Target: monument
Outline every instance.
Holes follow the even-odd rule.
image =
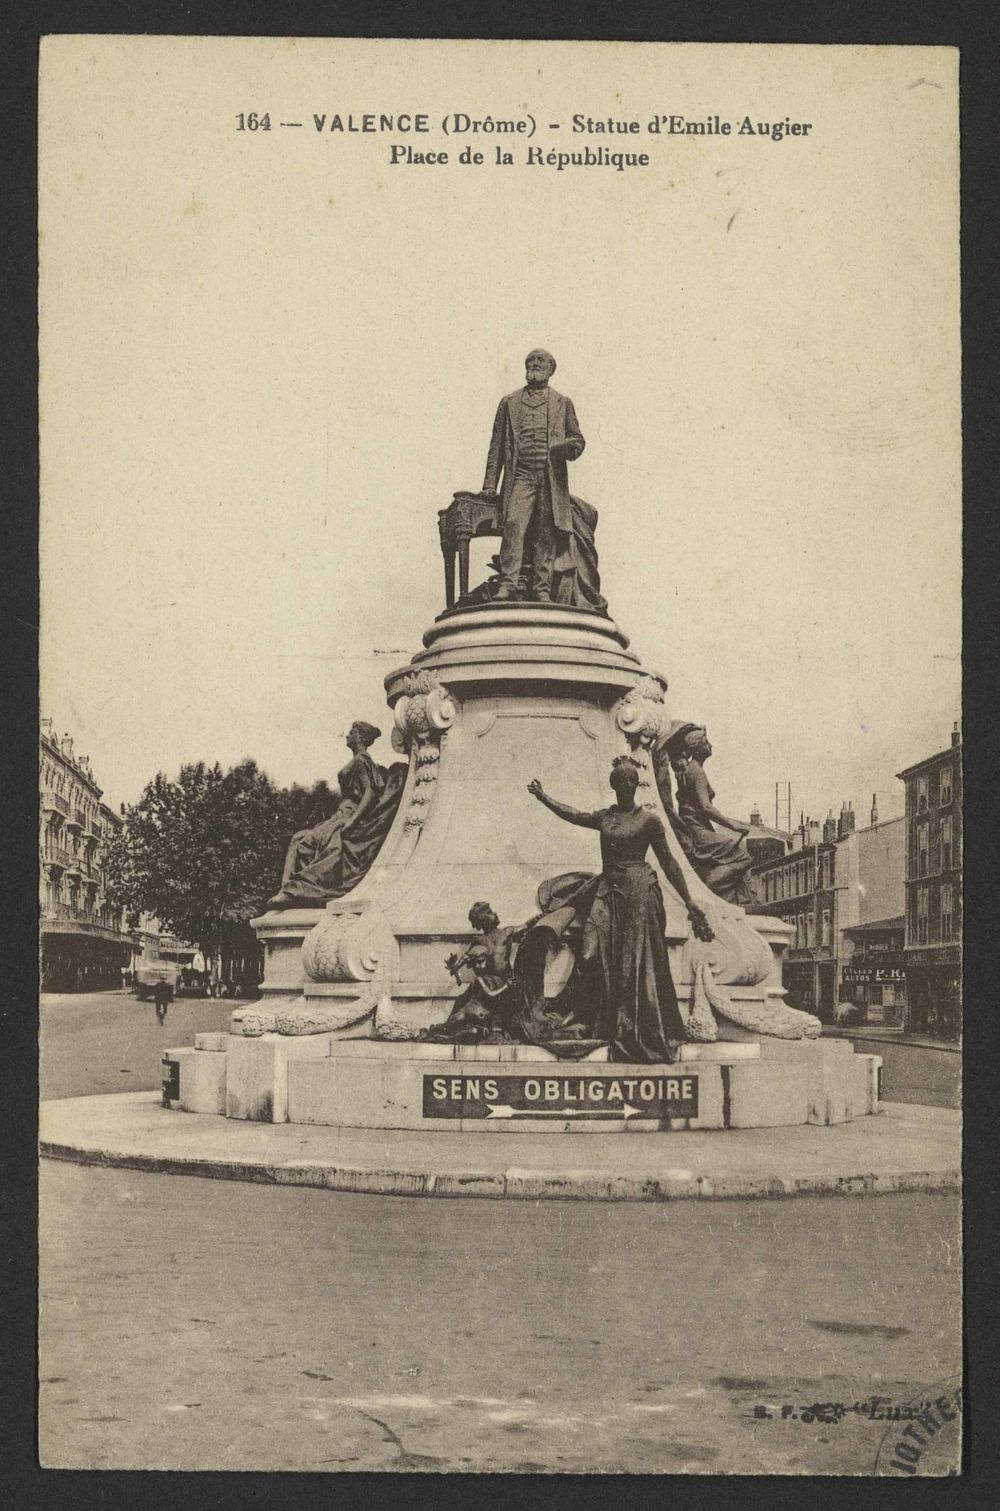
[[[819,1020],[786,1004],[780,968],[791,930],[780,920],[754,915],[742,827],[717,810],[703,767],[712,750],[703,728],[669,713],[666,678],[645,668],[600,596],[594,506],[569,494],[567,466],[585,447],[572,402],[548,387],[555,360],[537,350],[526,359],[526,385],[499,403],[481,492],[459,491],[439,516],[447,599],[411,660],[384,678],[394,748],[406,763],[382,768],[367,753],[379,733],[370,725],[352,725],[339,807],[325,824],[292,838],[281,887],[254,926],[267,951],[261,1002],[235,1011],[228,1035],[205,1035],[170,1061],[170,1105],[250,1119],[379,1128],[572,1132],[676,1131],[840,1122],[878,1111],[877,1058],[855,1054],[849,1042],[821,1038]],[[501,540],[492,580],[469,588],[469,540],[485,534]]]

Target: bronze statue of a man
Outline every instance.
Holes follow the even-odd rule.
[[[557,364],[548,352],[534,349],[526,359],[526,385],[500,400],[487,459],[483,494],[494,498],[500,493],[503,533],[499,557],[500,581],[495,598],[500,601],[522,597],[526,588],[531,599],[545,603],[552,600],[553,570],[561,540],[573,536],[574,523],[566,463],[579,457],[586,445],[571,400],[547,386]],[[529,582],[521,582],[529,530],[532,544]]]

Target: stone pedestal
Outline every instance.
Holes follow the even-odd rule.
[[[712,1012],[726,1034],[725,999],[732,1002],[735,1023],[756,1031],[763,1017],[782,1010],[780,955],[787,945],[789,927],[777,919],[748,920],[742,909],[715,898],[691,871],[659,801],[649,756],[650,743],[669,722],[662,680],[646,673],[625,636],[609,617],[556,605],[501,604],[448,611],[438,617],[413,661],[385,678],[397,750],[409,753],[409,772],[395,821],[370,872],[353,892],[320,910],[271,911],[254,922],[267,951],[264,1001],[233,1024],[243,1032],[324,1030],[391,1041],[410,1039],[447,1016],[457,992],[443,961],[473,938],[467,912],[474,901],[489,900],[505,924],[523,921],[537,911],[537,887],[545,879],[573,870],[596,872],[601,864],[598,835],[558,820],[531,797],[526,785],[536,775],[554,793],[582,809],[601,809],[613,800],[607,780],[613,757],[629,754],[641,769],[637,800],[663,817],[669,845],[718,937],[709,947],[692,940],[685,907],[664,880],[668,948],[682,1013],[695,1013],[710,1030]],[[803,1025],[786,1018],[784,1031],[802,1033]]]
[[[267,1033],[256,1039],[229,1035],[226,1051],[194,1048],[168,1051],[164,1058],[174,1066],[172,1107],[183,1111],[224,1113],[239,1120],[467,1134],[472,1139],[491,1132],[621,1134],[830,1125],[877,1113],[878,1057],[855,1054],[849,1042],[837,1040],[691,1043],[681,1046],[678,1062],[667,1065],[610,1064],[605,1047],[575,1061],[531,1045],[468,1046],[335,1038],[324,1034],[290,1037]],[[460,1098],[459,1111],[443,1113],[432,1104],[435,1088],[441,1097]],[[672,1086],[683,1100],[674,1106],[660,1098]]]
[[[231,1034],[200,1036],[196,1049],[176,1052],[164,1080],[167,1104],[194,1111],[223,1103],[228,1118],[355,1128],[462,1132],[587,1133],[680,1132],[838,1123],[877,1111],[877,1059],[855,1054],[845,1041],[818,1041],[819,1022],[785,1007],[780,968],[791,930],[777,918],[755,917],[709,893],[686,863],[657,793],[649,750],[669,722],[662,679],[647,674],[610,618],[551,605],[507,604],[441,614],[414,661],[385,678],[397,749],[410,755],[407,779],[390,833],[369,873],[354,891],[320,909],[273,911],[255,921],[268,955],[263,1000],[234,1011]],[[421,1030],[446,1018],[460,991],[443,962],[470,941],[469,907],[488,900],[507,925],[533,916],[540,882],[568,871],[599,871],[599,835],[561,821],[531,798],[526,786],[537,775],[553,793],[583,810],[606,807],[611,760],[627,753],[640,769],[637,801],[662,817],[668,844],[716,935],[709,945],[692,938],[685,906],[662,877],[670,965],[689,1038],[671,1066],[609,1064],[606,1047],[574,1061],[533,1045],[461,1046],[421,1041]]]
[[[283,1122],[288,1120],[288,1068],[290,1062],[327,1057],[330,1052],[331,1040],[326,1034],[288,1038],[274,1033],[255,1038],[230,1036],[227,1052],[226,1113],[227,1117],[266,1122]]]
[[[581,1061],[564,1061],[530,1046],[381,1045],[371,1040],[335,1045],[328,1057],[294,1061],[288,1066],[288,1117],[293,1123],[475,1134],[502,1131],[528,1134],[678,1132],[706,1129],[730,1130],[841,1123],[877,1112],[877,1057],[854,1054],[850,1045],[837,1041],[798,1041],[784,1044],[780,1056],[763,1053],[757,1044],[684,1045],[679,1062],[668,1066],[609,1064],[604,1050]],[[642,1096],[637,1094],[627,1116],[608,1117],[608,1106],[587,1099],[587,1090],[594,1078],[637,1088],[685,1077],[697,1081],[697,1113],[693,1116],[642,1117]],[[455,1090],[472,1082],[478,1103],[473,1117],[436,1117],[427,1113],[427,1084]],[[502,1104],[508,1084],[531,1087],[537,1096],[536,1110],[530,1117]],[[551,1090],[560,1110],[547,1111],[546,1093]],[[483,1108],[482,1099],[492,1099],[500,1108]],[[568,1087],[569,1110],[561,1094]]]

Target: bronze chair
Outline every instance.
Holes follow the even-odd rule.
[[[455,557],[457,552],[459,568],[459,599],[469,592],[469,542],[474,537],[502,537],[503,533],[499,498],[485,498],[481,494],[465,491],[456,491],[451,504],[438,515],[441,546],[444,559],[446,602],[448,608],[455,606]]]

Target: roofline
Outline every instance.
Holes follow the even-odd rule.
[[[863,932],[885,931],[891,929],[905,928],[905,914],[901,915],[895,915],[889,918],[851,925],[845,925],[841,927],[841,932],[847,934]]]
[[[962,742],[960,738],[957,744],[952,745],[941,751],[917,762],[901,771],[896,773],[896,778],[904,780],[911,775],[918,773],[921,769],[962,750]]]
[[[48,748],[51,752],[66,768],[71,770],[83,784],[89,786],[99,799],[103,798],[104,791],[92,774],[88,775],[82,765],[79,757],[65,755],[57,738],[40,730],[39,735],[40,743]]]
[[[894,817],[879,821],[874,824],[867,825],[862,828],[851,831],[853,833],[862,833],[875,832],[887,828],[892,825],[898,823],[904,823],[906,818],[905,813]],[[850,837],[845,834],[844,838]]]

